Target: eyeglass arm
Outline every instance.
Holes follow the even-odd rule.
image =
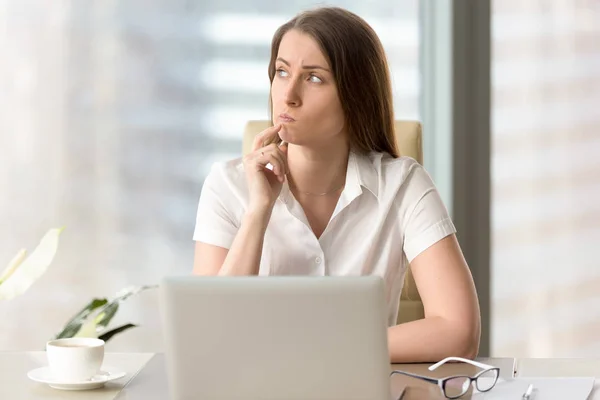
[[[431,371],[435,370],[436,369],[442,365],[450,361],[459,361],[463,362],[485,369],[495,368],[496,367],[490,365],[471,360],[459,357],[448,357],[444,359],[433,365],[427,368]]]
[[[390,375],[396,374],[400,374],[427,381],[436,384],[438,384],[440,380],[432,378],[407,372],[398,370],[393,370]]]

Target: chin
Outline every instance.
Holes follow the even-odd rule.
[[[286,125],[284,124],[279,132],[279,137],[284,141],[290,143],[295,144],[295,140],[294,135],[290,131]]]

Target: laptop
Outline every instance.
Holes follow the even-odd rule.
[[[387,340],[387,327],[383,280],[377,276],[355,277],[209,277],[187,276],[165,278],[160,285],[160,303],[169,390],[171,400],[208,399],[281,400],[285,399],[390,400],[390,365]]]

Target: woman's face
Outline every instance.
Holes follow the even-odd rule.
[[[276,71],[271,87],[273,119],[274,124],[283,123],[280,135],[283,141],[302,146],[319,147],[340,139],[345,140],[345,127],[344,116],[337,90],[334,76],[326,59],[316,42],[311,37],[296,30],[290,30],[284,35],[280,44],[275,67]]]

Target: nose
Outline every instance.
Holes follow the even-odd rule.
[[[299,83],[295,80],[289,80],[284,95],[284,99],[287,105],[290,106],[296,107],[300,106],[302,102],[301,99],[301,88]]]

